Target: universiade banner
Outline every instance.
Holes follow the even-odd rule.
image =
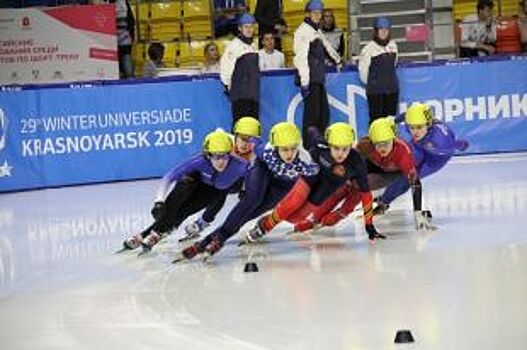
[[[230,104],[217,77],[208,76],[176,80],[147,80],[133,83],[125,82],[98,83],[43,87],[36,86],[5,88],[0,93],[0,192],[34,188],[146,178],[161,176],[172,167],[200,150],[203,136],[218,127],[231,130]],[[470,143],[469,153],[513,152],[527,149],[527,59],[515,58],[487,62],[457,63],[405,67],[399,70],[401,85],[401,112],[413,101],[427,102],[433,106],[437,118],[446,121],[460,138],[466,138]],[[301,96],[293,83],[293,73],[289,72],[272,72],[264,77],[261,90],[261,116],[265,136],[273,124],[287,119],[301,125],[303,108]],[[359,137],[367,134],[368,118],[364,87],[359,83],[357,72],[355,70],[328,74],[327,84],[332,117],[332,121],[346,121],[357,127]]]
[[[0,9],[0,84],[31,84],[110,79],[118,79],[117,46],[115,14],[115,5],[70,6],[46,8]]]

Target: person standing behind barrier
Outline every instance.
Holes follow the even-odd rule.
[[[379,17],[374,20],[373,29],[374,30],[373,39],[362,50],[359,59],[359,73],[360,79],[366,86],[366,92],[369,110],[369,120],[370,124],[376,119],[383,117],[397,115],[397,111],[399,95],[399,84],[396,72],[398,49],[395,41],[391,39],[390,32],[391,24],[388,18],[384,17]]]
[[[115,3],[116,7],[116,15],[117,37],[118,48],[119,70],[121,78],[127,79],[134,77],[134,69],[131,56],[132,46],[134,40],[135,26],[135,20],[128,0],[110,0],[109,3]]]
[[[330,113],[327,94],[325,86],[326,69],[325,65],[326,51],[334,61],[339,71],[342,65],[340,55],[334,50],[329,42],[325,39],[320,27],[324,6],[320,0],[310,0],[305,7],[306,16],[304,20],[294,33],[294,50],[295,56],[293,62],[297,70],[296,83],[300,86],[304,104],[304,110],[302,132],[304,147],[309,147],[308,143],[309,137],[309,127],[313,126],[317,128],[322,135],[329,123]]]
[[[341,58],[344,58],[344,51],[345,47],[344,40],[344,32],[341,28],[337,28],[334,14],[332,10],[327,9],[323,11],[323,15],[321,24],[321,28],[325,38],[332,46],[335,51],[339,54]],[[328,59],[326,63],[330,65],[332,64],[332,60]]]
[[[239,34],[228,45],[220,61],[221,68],[220,75],[221,80],[224,85],[224,91],[230,99],[232,105],[233,125],[240,117],[249,116],[259,119],[259,99],[260,81],[259,58],[257,46],[253,41],[254,37],[254,30],[255,18],[251,15],[246,13],[241,16],[238,23]]]

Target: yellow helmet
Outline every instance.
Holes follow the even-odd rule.
[[[233,142],[231,136],[227,133],[221,130],[217,130],[210,133],[204,138],[203,145],[203,151],[206,153],[214,154],[231,153],[233,146]]]
[[[260,122],[256,119],[252,117],[243,117],[238,119],[235,124],[233,130],[234,134],[240,134],[249,136],[254,137],[261,137],[261,126]]]
[[[273,126],[270,132],[270,142],[273,147],[281,147],[296,146],[300,144],[300,132],[296,125],[292,123],[288,122],[280,122]]]
[[[325,134],[325,139],[329,145],[334,146],[340,147],[349,146],[355,141],[355,133],[353,129],[349,124],[343,122],[339,122],[333,124],[326,129]]]
[[[374,143],[386,142],[392,140],[396,138],[396,127],[394,119],[389,117],[384,117],[386,118],[381,118],[374,120],[371,124],[369,128],[369,136],[370,140]]]
[[[407,109],[405,117],[405,121],[407,125],[431,125],[433,120],[433,113],[431,109],[428,105],[421,103],[414,103]]]

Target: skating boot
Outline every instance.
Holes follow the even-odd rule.
[[[248,231],[242,240],[239,244],[240,246],[242,245],[253,244],[261,240],[261,239],[266,233],[263,229],[261,224],[261,220],[262,219],[258,220],[255,226]]]
[[[179,239],[179,242],[183,242],[195,239],[200,237],[200,233],[206,228],[210,225],[210,224],[205,221],[201,218],[199,218],[199,219],[185,226],[184,231],[185,229],[185,237]]]
[[[144,238],[142,242],[141,241],[142,251],[139,255],[143,255],[151,251],[152,249],[164,236],[152,230],[148,236]]]
[[[202,252],[199,247],[199,243],[196,243],[188,247],[177,253],[172,263],[175,264],[186,260],[190,260]]]
[[[205,262],[211,261],[214,254],[215,255],[223,246],[223,244],[218,237],[215,237],[207,246],[204,251],[204,255],[203,260]]]
[[[124,241],[121,249],[116,252],[119,253],[126,251],[133,250],[139,247],[143,241],[143,238],[141,234],[139,233],[140,234],[136,234],[129,238]]]

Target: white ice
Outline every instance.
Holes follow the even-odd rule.
[[[370,244],[366,238],[359,218],[350,218],[336,228],[305,235],[284,235],[290,227],[281,225],[265,244],[243,249],[236,246],[237,237],[209,265],[199,261],[177,265],[170,264],[182,232],[176,232],[146,257],[137,258],[135,253],[113,254],[128,233],[139,230],[149,223],[149,211],[158,181],[142,181],[25,192],[0,195],[0,349],[420,349],[526,349],[527,336],[527,154],[459,157],[443,171],[424,181],[425,205],[431,210],[439,230],[435,232],[414,232],[409,195],[395,202],[388,214],[377,220],[378,228],[389,236],[388,240]],[[416,341],[409,345],[394,345],[394,334],[399,329],[411,329]],[[246,261],[257,262],[260,272],[243,273]]]

